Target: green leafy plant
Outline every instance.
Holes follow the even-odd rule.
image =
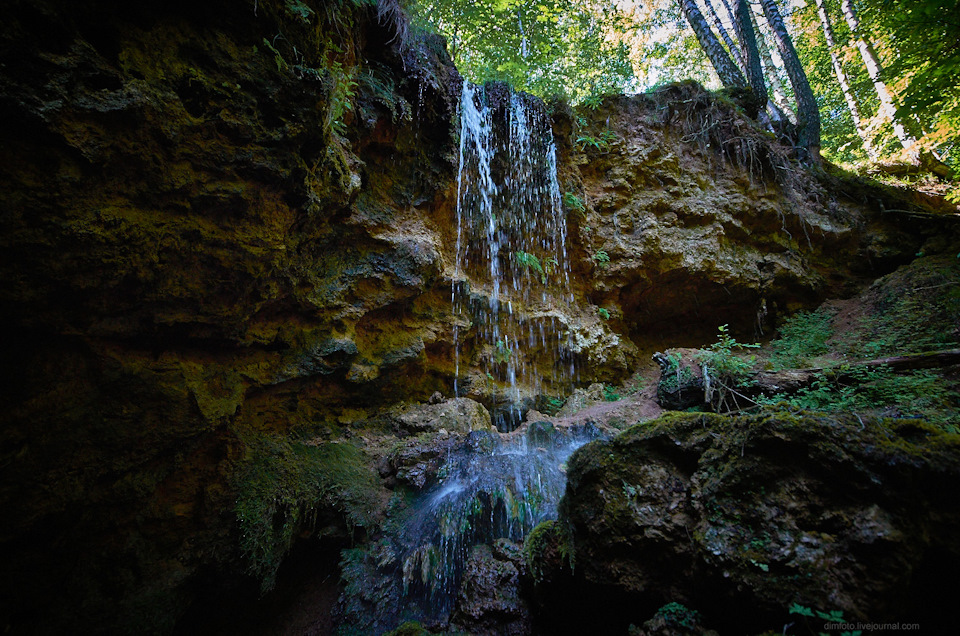
[[[546,284],[548,276],[558,267],[558,260],[554,257],[549,257],[541,261],[536,255],[521,251],[514,252],[514,259],[517,264],[523,268],[533,272],[541,281],[541,283]]]
[[[788,614],[800,616],[805,621],[806,618],[816,618],[820,620],[832,623],[846,623],[842,610],[833,610],[826,612],[810,608],[793,602],[788,609]],[[841,632],[840,636],[862,636],[862,631],[858,630],[854,631],[845,631]],[[816,626],[807,624],[807,627],[812,633]],[[816,631],[819,635],[825,633],[817,629]]]
[[[588,135],[579,135],[575,143],[580,150],[584,151],[588,148],[592,148],[601,151],[605,151],[609,149],[610,145],[620,138],[610,130],[604,130],[599,137],[595,137]]]
[[[874,411],[886,408],[896,408],[908,415],[922,418],[952,433],[960,433],[960,408],[960,397],[947,381],[932,371],[920,370],[899,374],[885,366],[872,367],[842,365],[834,369],[817,374],[809,387],[802,388],[793,395],[778,395],[757,399],[759,403],[786,405],[797,409],[821,411]]]
[[[739,342],[729,334],[728,325],[724,324],[718,327],[718,340],[707,349],[699,352],[697,357],[702,369],[706,400],[719,412],[727,412],[740,409],[741,405],[737,397],[752,402],[736,389],[745,384],[752,374],[755,357],[751,356],[745,359],[735,354],[735,350],[747,348],[758,348],[760,344],[747,344]]]
[[[616,389],[612,387],[607,385],[603,385],[603,395],[605,400],[611,402],[620,400],[620,396]]]
[[[662,618],[667,625],[673,627],[679,627],[689,629],[694,629],[701,619],[700,614],[697,610],[692,610],[681,604],[676,602],[672,602],[663,606],[657,610],[656,615]]]
[[[493,355],[493,359],[496,364],[503,364],[509,362],[512,352],[503,339],[496,341],[495,350]]]
[[[606,251],[602,250],[599,250],[593,254],[591,258],[598,267],[602,268],[606,268],[610,262],[610,258]]]
[[[326,76],[329,89],[325,122],[328,130],[337,136],[342,137],[346,131],[345,115],[354,110],[354,100],[358,84],[356,80],[356,67],[345,68],[340,61],[334,61],[329,63]]]
[[[586,208],[584,201],[578,196],[569,191],[564,193],[563,198],[563,203],[568,210],[574,211],[585,216]]]
[[[311,18],[314,14],[314,11],[300,0],[285,0],[285,7],[288,12],[302,21],[306,23],[310,22]]]
[[[541,404],[538,406],[540,411],[547,415],[552,416],[556,415],[562,408],[565,402],[563,399],[554,397],[544,397]]]

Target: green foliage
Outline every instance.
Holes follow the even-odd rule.
[[[285,0],[285,8],[290,14],[298,18],[305,23],[309,23],[314,13],[314,11],[300,0]]]
[[[776,369],[797,368],[809,365],[812,359],[828,352],[827,342],[833,334],[832,320],[836,312],[823,308],[810,312],[799,312],[788,318],[779,328],[779,338],[770,343],[774,353],[772,363]]]
[[[347,443],[327,443],[315,444],[284,439],[261,439],[248,452],[248,456],[238,472],[236,484],[237,496],[235,511],[240,528],[240,546],[251,574],[259,578],[263,592],[272,589],[278,567],[298,533],[312,528],[318,507],[331,506],[343,512],[351,525],[363,527],[372,525],[377,504],[379,481],[370,466],[368,459],[359,448]]]
[[[620,93],[628,86],[633,75],[627,46],[613,35],[628,30],[627,15],[613,4],[598,1],[546,0],[531,2],[516,0],[420,0],[410,9],[416,21],[445,35],[459,70],[471,81],[504,80],[517,88],[544,97],[558,95],[574,100],[610,92]]]
[[[852,355],[866,358],[903,353],[915,353],[956,347],[955,322],[960,315],[960,286],[938,273],[913,280],[909,288],[894,286],[887,289],[878,297],[875,310],[872,315],[865,318],[859,326],[859,337],[854,341],[846,341],[840,344],[847,347]]]
[[[587,135],[579,135],[575,143],[582,152],[589,148],[600,151],[605,151],[609,149],[610,145],[619,139],[618,135],[610,130],[605,130],[601,132],[599,137],[595,137]]]
[[[675,352],[669,352],[666,357],[668,362],[667,367],[661,375],[660,381],[658,385],[658,392],[671,393],[688,384],[693,378],[693,374],[689,367],[681,365],[681,358],[679,354]]]
[[[604,269],[608,266],[610,262],[610,258],[606,251],[602,250],[599,250],[593,254],[591,258],[597,266]]]
[[[947,381],[932,371],[918,370],[898,375],[887,366],[867,367],[851,367],[843,365],[835,369],[818,374],[809,387],[802,388],[792,396],[776,396],[758,400],[762,403],[775,403],[805,410],[862,412],[887,408],[895,408],[904,415],[922,418],[939,425],[949,432],[960,432],[960,396]]]
[[[818,634],[824,633],[818,629],[823,626],[820,624],[807,622],[806,618],[816,618],[822,621],[833,623],[846,623],[842,610],[833,610],[825,612],[801,605],[797,603],[793,603],[788,609],[788,614],[799,616],[803,620],[807,627],[812,633],[815,629]],[[862,632],[858,630],[856,631],[843,631],[840,636],[861,636]]]
[[[564,399],[553,397],[543,397],[538,409],[546,415],[553,416],[557,414],[564,405],[565,401]]]
[[[664,619],[664,621],[668,626],[692,629],[701,621],[700,613],[696,610],[692,610],[681,604],[676,602],[672,602],[663,606],[657,610],[656,615]]]
[[[563,194],[563,203],[567,209],[578,213],[584,215],[586,211],[586,207],[583,200],[573,193],[568,191]]]
[[[718,328],[718,340],[707,349],[699,351],[697,358],[701,365],[703,373],[706,400],[719,412],[738,410],[744,406],[737,398],[745,399],[738,389],[745,385],[753,373],[755,356],[745,359],[735,354],[734,350],[746,348],[758,348],[760,344],[745,344],[739,342],[728,333],[728,325],[723,325]]]
[[[372,63],[360,73],[358,79],[358,103],[362,104],[365,113],[369,113],[375,104],[380,104],[390,112],[394,124],[404,121],[408,122],[412,120],[413,112],[410,103],[398,93],[391,72],[387,68],[375,63]]]
[[[493,359],[496,364],[505,364],[511,359],[512,352],[506,344],[504,340],[501,339],[496,342]]]
[[[408,621],[402,624],[396,629],[383,635],[385,636],[432,636],[432,633],[424,628],[419,622]]]
[[[536,255],[521,251],[514,252],[514,261],[521,267],[534,273],[540,279],[541,283],[546,284],[548,276],[558,267],[558,260],[554,257],[549,257],[541,261]]]
[[[346,131],[345,115],[354,110],[354,100],[358,84],[356,79],[357,71],[356,67],[345,68],[340,61],[333,61],[328,64],[325,83],[328,88],[327,108],[325,122],[327,130],[342,138]]]
[[[744,359],[734,354],[734,350],[746,348],[759,348],[759,344],[747,344],[739,342],[729,334],[728,325],[724,324],[718,327],[718,340],[707,349],[700,352],[698,359],[705,369],[710,372],[712,376],[730,384],[731,386],[740,384],[748,378],[752,373],[755,360],[754,356]]]
[[[613,402],[622,399],[616,389],[612,387],[607,385],[603,385],[603,394],[605,401]]]

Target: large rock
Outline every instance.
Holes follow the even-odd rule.
[[[617,330],[642,348],[662,346],[664,337],[677,336],[688,347],[692,337],[710,338],[718,325],[729,323],[737,333],[762,332],[779,313],[809,305],[827,296],[850,295],[860,285],[911,259],[923,242],[921,231],[934,235],[943,218],[915,217],[911,222],[878,213],[885,209],[913,209],[908,193],[898,196],[852,183],[841,186],[830,178],[795,169],[786,147],[778,146],[732,102],[711,94],[692,82],[669,85],[644,95],[608,98],[598,107],[580,109],[579,138],[607,139],[607,143],[567,147],[570,157],[565,181],[586,209],[570,217],[575,224],[571,232],[581,271],[591,286],[589,298],[611,316]]]
[[[954,486],[960,474],[960,438],[916,420],[882,420],[847,416],[769,412],[750,416],[670,414],[648,424],[640,424],[609,441],[595,442],[578,451],[570,461],[568,490],[561,506],[560,523],[569,530],[568,553],[574,552],[575,576],[539,592],[551,625],[576,626],[580,613],[591,615],[602,605],[611,626],[639,625],[663,605],[674,601],[702,613],[703,624],[725,633],[750,633],[777,628],[792,620],[786,612],[794,603],[821,612],[842,611],[846,619],[892,622],[916,621],[935,631],[953,623],[950,601],[960,590],[952,573],[960,563],[960,494]],[[585,604],[568,611],[573,597]]]
[[[435,404],[428,404],[412,406],[398,413],[395,418],[396,425],[403,434],[437,432],[442,429],[452,433],[468,433],[479,430],[493,430],[490,414],[484,406],[470,398],[454,398]]]
[[[496,546],[478,545],[473,547],[466,562],[463,580],[452,621],[457,627],[477,636],[525,636],[531,633],[530,616],[526,603],[521,597],[521,560],[517,546],[501,539]]]

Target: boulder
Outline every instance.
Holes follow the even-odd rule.
[[[523,636],[531,634],[530,613],[520,593],[521,576],[519,567],[521,563],[521,552],[518,546],[501,539],[493,549],[486,545],[477,545],[473,547],[465,565],[464,577],[452,622],[459,628],[475,636]]]
[[[570,535],[576,574],[564,581],[548,577],[536,594],[552,625],[570,627],[604,607],[606,629],[625,630],[629,624],[640,624],[666,603],[679,603],[702,614],[704,624],[723,633],[756,633],[804,618],[787,614],[790,608],[814,612],[839,612],[849,621],[918,622],[935,631],[951,624],[950,601],[960,590],[954,572],[960,561],[960,494],[954,486],[960,474],[960,439],[921,421],[768,411],[746,416],[675,413],[633,427],[609,441],[595,441],[577,452],[569,462],[569,482],[558,521]],[[542,571],[560,572],[563,568],[540,564]]]

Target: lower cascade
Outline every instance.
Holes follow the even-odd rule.
[[[590,424],[561,429],[546,421],[530,423],[524,430],[506,435],[490,431],[474,431],[448,450],[433,486],[416,495],[395,503],[387,533],[368,550],[349,550],[344,563],[349,592],[377,589],[375,607],[361,607],[352,593],[345,597],[347,619],[374,622],[365,626],[363,633],[392,629],[407,619],[444,627],[463,613],[457,602],[471,602],[461,591],[470,557],[479,547],[503,553],[503,561],[521,561],[523,539],[538,523],[557,518],[557,507],[566,485],[566,462],[573,452],[588,442],[601,437],[601,431]]]

